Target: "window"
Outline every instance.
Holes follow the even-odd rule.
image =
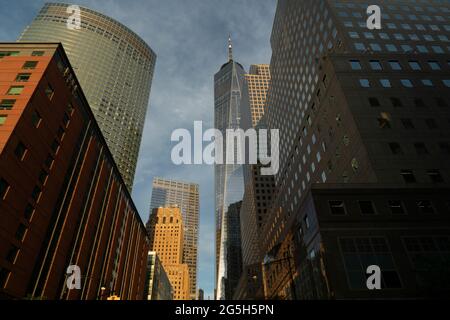
[[[18,82],[27,82],[30,78],[31,74],[29,73],[19,73],[16,77],[15,81]]]
[[[355,45],[354,45],[356,50],[359,51],[365,51],[366,49],[365,45],[362,43],[355,43]]]
[[[52,152],[56,154],[58,152],[59,148],[59,146],[60,146],[58,141],[56,139],[52,142],[51,146],[51,150],[54,151]]]
[[[391,150],[392,154],[396,155],[400,155],[404,154],[402,149],[399,143],[389,143],[389,146]]]
[[[432,201],[426,200],[419,200],[421,201],[417,201],[417,207],[420,213],[429,214],[433,214],[435,211],[431,202]]]
[[[12,245],[9,250],[6,257],[6,260],[11,263],[14,263],[16,259],[17,255],[19,251],[19,248],[13,245]]]
[[[378,52],[382,51],[381,46],[377,43],[372,43],[371,42],[370,47],[373,51]]]
[[[400,99],[395,97],[391,97],[390,99],[393,106],[396,107],[403,107],[403,105]]]
[[[3,289],[5,285],[10,273],[11,272],[3,267],[0,267],[0,290],[2,287]],[[1,55],[0,56],[1,59]],[[1,54],[1,51],[0,53]]]
[[[397,70],[402,70],[401,64],[397,61],[396,60],[393,60],[389,61],[389,64],[392,70],[399,71]]]
[[[378,99],[374,97],[370,97],[369,99],[369,103],[371,106],[372,107],[379,107],[380,105],[380,103]]]
[[[53,89],[50,85],[49,83],[46,89],[45,88],[45,93],[49,100],[52,100],[54,94],[54,90]]]
[[[435,120],[433,119],[426,119],[425,122],[427,126],[430,130],[434,130],[438,128],[438,126]]]
[[[2,57],[13,56],[18,56],[20,52],[18,51],[0,51],[0,59],[4,58]]]
[[[432,183],[443,183],[444,181],[444,180],[439,170],[430,170],[428,171],[427,172],[428,176],[429,176]]]
[[[415,177],[412,171],[413,170],[402,170],[401,173],[400,173],[403,178],[405,183],[409,184],[411,183],[415,183],[416,181]]]
[[[447,87],[450,87],[450,80],[446,79],[447,80],[442,80],[443,84]]]
[[[23,66],[22,68],[25,69],[35,69],[38,63],[37,61],[26,61]]]
[[[442,153],[445,154],[449,155],[450,153],[450,143],[446,142],[441,142],[443,143],[439,143],[439,147],[440,147]]]
[[[392,44],[387,44],[386,47],[389,52],[396,52],[398,51],[396,46]]]
[[[21,142],[19,142],[14,152],[17,158],[22,161],[25,155],[27,149],[26,149],[25,145]]]
[[[346,215],[346,210],[344,202],[339,200],[335,200],[337,201],[329,201],[329,205],[330,209],[332,215]]]
[[[444,107],[444,108],[448,107],[448,105],[445,99],[441,98],[442,97],[438,97],[436,98],[435,99],[436,103],[438,107]]]
[[[32,205],[31,204],[27,204],[27,206],[25,208],[24,215],[25,219],[29,220],[32,216],[34,212],[34,209]]]
[[[25,225],[21,224],[20,224],[16,232],[16,238],[18,241],[22,241],[26,232],[27,228]]]
[[[364,88],[368,88],[372,85],[370,85],[370,81],[367,79],[359,79],[360,86]]]
[[[414,103],[416,107],[420,107],[421,108],[426,107],[426,106],[424,102],[421,98],[415,98],[414,101]]]
[[[425,155],[429,154],[428,150],[425,144],[423,143],[414,143],[414,146],[418,155]]]
[[[48,175],[48,174],[45,170],[41,170],[39,177],[39,182],[43,185],[44,185],[47,179]]]
[[[41,188],[37,186],[35,186],[32,192],[31,198],[35,201],[36,203],[41,193]]]
[[[0,103],[0,110],[11,110],[14,105],[16,101],[15,99],[2,99]]]
[[[24,88],[24,86],[11,86],[8,91],[7,94],[8,95],[20,95],[22,92]]]
[[[436,61],[428,61],[428,63],[431,69],[434,70],[441,70],[441,68],[440,64]]]
[[[51,169],[54,159],[53,159],[52,155],[48,155],[47,160],[46,158],[45,164],[47,168]]]
[[[389,88],[391,87],[391,83],[389,79],[380,79],[380,84],[385,88]]]
[[[304,220],[304,223],[307,231],[310,227],[310,224],[308,215],[306,215],[303,220]]]
[[[424,86],[429,87],[433,87],[434,85],[432,81],[433,80],[427,79],[422,79],[421,81]]]
[[[401,121],[405,129],[410,130],[415,129],[415,127],[411,119],[401,119]]]
[[[68,115],[65,113],[64,114],[63,119],[63,123],[65,127],[67,127],[69,123],[69,119],[70,120]]]
[[[420,71],[421,70],[421,66],[418,61],[409,61],[409,64],[412,70],[416,71]]]
[[[376,214],[375,208],[374,207],[372,201],[358,201],[359,206],[361,214],[366,215],[372,215]]]
[[[382,70],[382,66],[380,62],[377,60],[371,60],[370,63],[370,65],[373,71],[374,70],[378,71]]]
[[[404,207],[402,201],[396,200],[390,200],[389,202],[388,200],[388,205],[392,214],[405,214],[405,212]]]
[[[7,116],[8,115],[0,115],[0,126],[4,124],[6,122]]]
[[[379,127],[382,128],[388,129],[391,128],[391,117],[389,113],[383,112],[381,112],[379,117],[378,120]]]
[[[34,110],[31,117],[32,123],[36,129],[37,128],[38,128],[42,119],[39,113],[35,110]]]
[[[3,200],[5,197],[9,189],[9,185],[4,178],[0,178],[0,200]]]
[[[34,56],[43,56],[45,52],[43,51],[33,51],[31,55]]]
[[[413,86],[412,82],[410,81],[412,80],[406,79],[401,79],[400,81],[403,86],[407,88],[412,88]]]
[[[352,70],[361,70],[362,68],[359,60],[350,60],[350,65]]]

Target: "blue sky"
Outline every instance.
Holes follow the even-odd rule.
[[[227,34],[232,33],[234,45],[234,58],[248,68],[251,63],[270,63],[270,36],[277,0],[81,0],[69,3],[85,6],[109,16],[126,25],[144,39],[158,55],[135,179],[133,193],[133,198],[144,222],[148,220],[152,180],[155,176],[197,183],[200,185],[200,218],[198,287],[205,289],[205,296],[212,296],[214,285],[214,200],[213,167],[200,165],[174,166],[171,161],[170,154],[173,144],[170,140],[172,130],[179,128],[185,128],[192,131],[194,121],[201,120],[205,130],[213,126],[214,101],[213,96],[213,76],[227,59]],[[30,23],[45,2],[40,0],[13,0],[0,10],[0,41],[15,41],[25,26]]]

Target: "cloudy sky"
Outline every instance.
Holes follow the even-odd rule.
[[[194,121],[201,120],[205,130],[213,126],[213,76],[227,59],[227,34],[232,33],[234,45],[234,58],[248,68],[251,63],[270,63],[270,36],[277,0],[78,0],[70,3],[88,7],[107,15],[126,25],[144,39],[157,54],[157,62],[134,185],[133,198],[144,222],[148,220],[152,178],[156,176],[197,183],[200,185],[200,219],[198,287],[205,289],[205,296],[212,295],[214,287],[214,203],[213,167],[208,166],[195,165],[189,166],[176,166],[171,163],[170,152],[174,144],[169,141],[173,130],[179,128],[192,130]],[[39,0],[16,0],[8,2],[7,11],[5,5],[0,12],[0,41],[15,41],[26,25],[30,23],[45,1]],[[1,4],[8,0],[0,0]]]

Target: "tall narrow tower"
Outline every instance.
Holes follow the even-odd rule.
[[[102,14],[80,6],[80,29],[69,29],[66,22],[73,13],[70,9],[69,4],[59,3],[46,3],[35,19],[23,32],[18,41],[25,42],[61,42],[69,58],[98,123],[128,188],[131,192],[133,183],[146,113],[156,59],[155,53],[141,38],[124,25]]]
[[[244,187],[242,166],[233,164],[217,164],[215,167],[215,204],[216,228],[216,299],[225,299],[225,288],[227,270],[226,251],[227,233],[222,230],[229,205],[242,200]],[[215,103],[214,116],[215,128],[221,131],[223,137],[226,137],[226,129],[237,129],[241,127],[241,112],[240,107],[242,86],[245,72],[243,66],[233,60],[233,48],[230,35],[228,42],[228,60],[214,76],[214,93]],[[223,159],[226,159],[226,147],[224,144],[223,153]]]

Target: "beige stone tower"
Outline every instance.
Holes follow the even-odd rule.
[[[161,207],[153,209],[149,220],[148,227],[150,238],[150,250],[155,251],[158,255],[168,275],[169,279],[174,291],[172,296],[176,300],[190,300],[189,290],[190,286],[188,265],[182,263],[184,238],[183,229],[183,222],[181,212],[178,207]]]

